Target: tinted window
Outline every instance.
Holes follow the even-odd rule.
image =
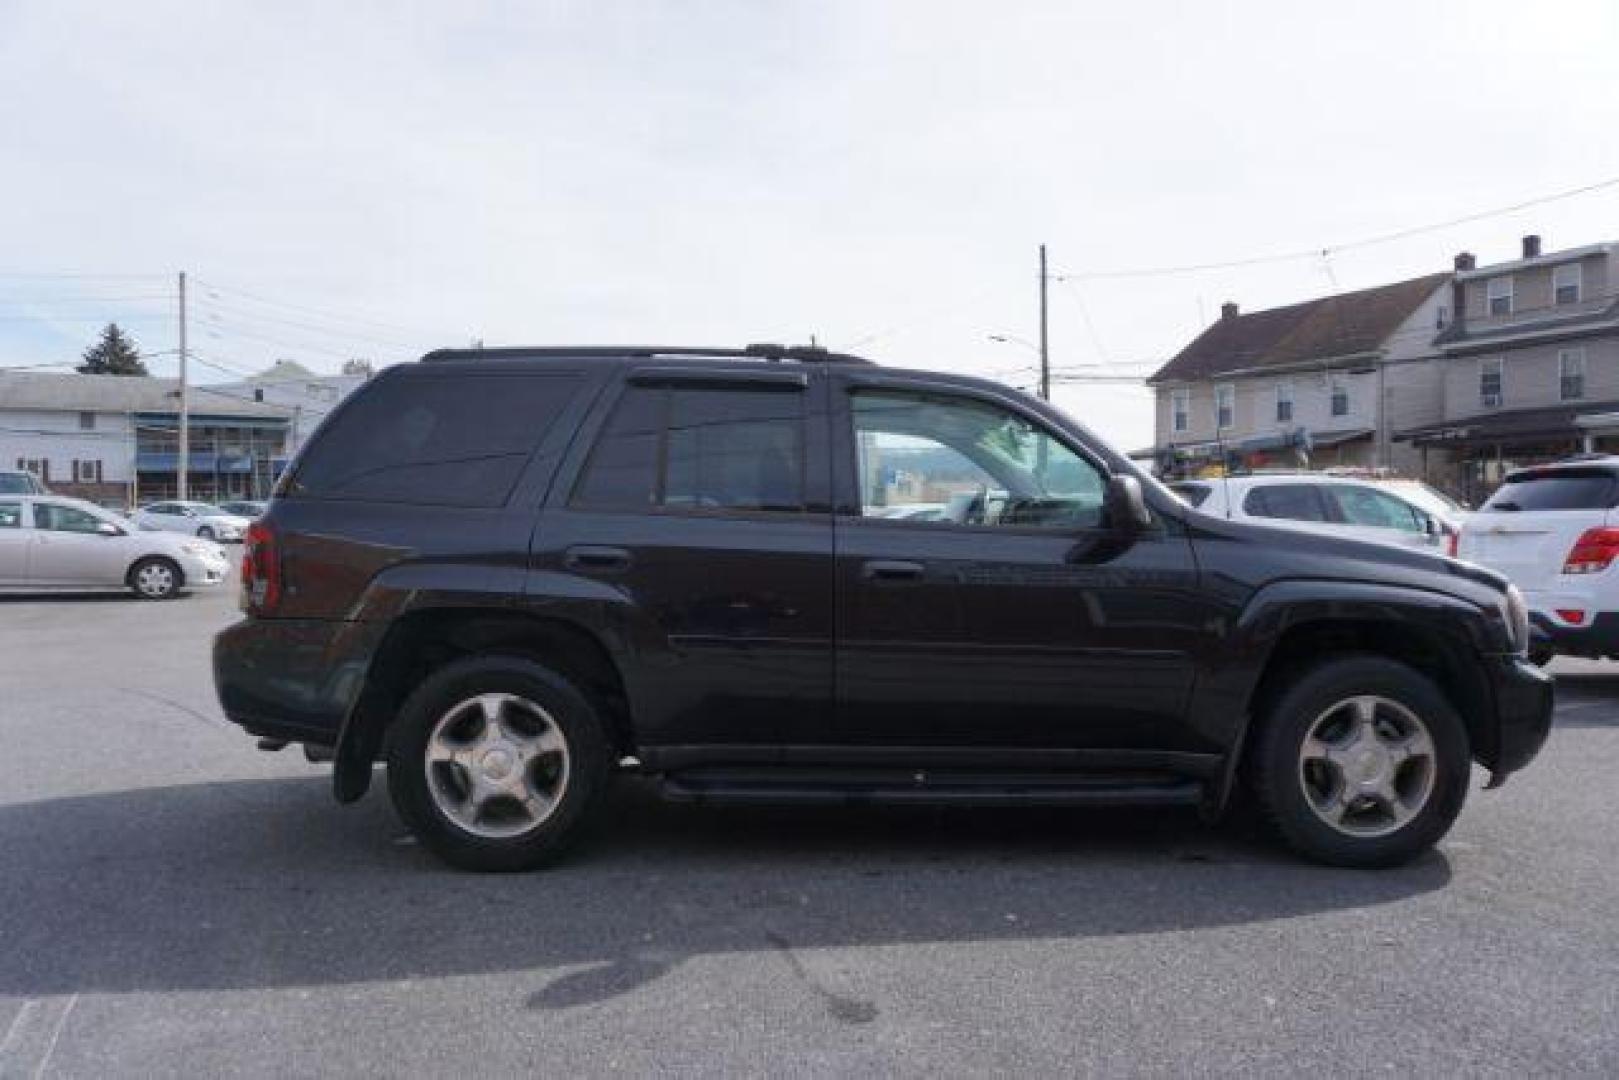
[[[1533,472],[1512,474],[1481,509],[1488,512],[1580,510],[1606,510],[1615,506],[1617,493],[1614,474],[1602,469],[1566,469],[1537,473]]]
[[[1045,430],[998,406],[970,399],[884,391],[856,393],[854,400],[854,431],[862,516],[915,521],[935,521],[959,524],[1069,529],[1101,526],[1105,481],[1099,469]]]
[[[0,528],[20,528],[21,512],[21,507],[19,503],[0,503]]]
[[[300,461],[289,493],[304,496],[448,506],[494,507],[504,504],[532,452],[574,395],[579,379],[568,374],[434,374],[380,379],[359,391],[321,430]]]
[[[38,490],[29,474],[21,473],[0,473],[0,494],[30,494]]]
[[[1304,484],[1281,484],[1256,488],[1249,492],[1244,501],[1244,509],[1248,516],[1318,522],[1329,520],[1316,486]]]
[[[100,519],[91,513],[77,508],[47,503],[35,503],[34,508],[35,527],[43,530],[80,533],[95,533],[102,523]]]
[[[769,510],[797,511],[803,507],[803,397],[796,387],[766,390],[629,386],[622,395],[594,448],[574,494],[574,505],[601,508],[639,508]]]
[[[1410,532],[1424,532],[1424,516],[1408,504],[1381,491],[1345,485],[1333,485],[1324,489],[1324,494],[1336,504],[1341,520],[1348,524],[1395,529]]]
[[[1212,490],[1209,485],[1189,483],[1180,483],[1170,485],[1171,490],[1193,507],[1200,507],[1208,498]]]

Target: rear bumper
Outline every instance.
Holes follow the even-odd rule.
[[[1531,610],[1531,638],[1534,644],[1548,646],[1558,653],[1592,657],[1619,656],[1619,612],[1597,612],[1584,626],[1569,626],[1543,611]]]
[[[213,663],[216,691],[226,717],[254,735],[326,746],[335,745],[341,725],[358,696],[385,624],[316,620],[247,618],[219,632],[214,641]]]
[[[1553,679],[1546,673],[1518,656],[1493,656],[1484,659],[1494,693],[1497,716],[1497,745],[1492,759],[1482,762],[1500,778],[1529,764],[1544,744],[1550,731],[1554,704]]]

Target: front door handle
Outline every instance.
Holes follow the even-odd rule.
[[[629,568],[632,562],[632,557],[629,551],[616,547],[587,545],[569,547],[564,553],[563,563],[567,568],[576,570],[621,571]]]
[[[865,563],[862,568],[861,575],[864,580],[880,583],[895,582],[920,581],[925,573],[923,564],[909,561],[891,560],[873,560]]]

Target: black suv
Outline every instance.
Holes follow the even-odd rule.
[[[438,352],[375,377],[328,417],[248,536],[242,586],[247,617],[218,636],[213,662],[224,711],[269,749],[300,741],[314,757],[334,757],[336,798],[357,800],[384,759],[396,808],[426,845],[457,866],[499,870],[532,867],[559,851],[591,814],[616,769],[654,775],[670,798],[719,802],[1191,804],[1215,815],[1243,782],[1283,838],[1306,856],[1351,866],[1397,863],[1437,842],[1460,811],[1474,760],[1502,779],[1535,756],[1551,724],[1551,682],[1523,659],[1529,630],[1521,598],[1495,573],[1433,554],[1216,520],[1195,511],[1059,411],[988,380],[889,368],[812,348],[756,346],[745,349],[545,348]]]

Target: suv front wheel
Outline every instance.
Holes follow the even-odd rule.
[[[1352,656],[1327,661],[1300,674],[1277,698],[1263,721],[1254,751],[1252,779],[1266,817],[1288,845],[1309,858],[1332,865],[1365,867],[1401,864],[1431,847],[1447,833],[1465,800],[1470,772],[1468,739],[1460,717],[1434,683],[1404,665],[1380,657]]]
[[[425,845],[454,866],[483,872],[534,869],[561,852],[576,834],[607,784],[610,758],[600,719],[589,700],[562,676],[532,661],[495,655],[456,661],[434,672],[408,697],[389,739],[388,772],[390,795],[401,817]]]

